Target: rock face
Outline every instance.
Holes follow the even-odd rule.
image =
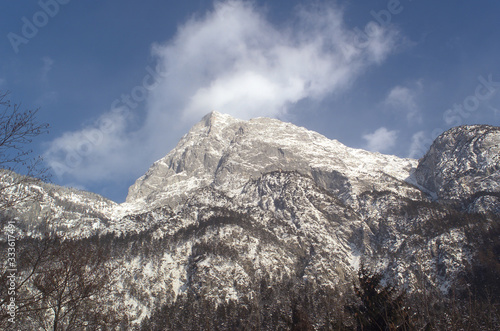
[[[490,210],[498,213],[500,202],[498,195],[500,191],[500,128],[486,125],[477,125],[473,126],[465,126],[451,129],[437,138],[424,158],[420,161],[415,174],[418,184],[435,193],[439,200],[453,200],[467,203],[465,207],[475,211]]]
[[[334,194],[347,204],[356,204],[357,195],[368,190],[383,190],[388,189],[396,193],[409,194],[418,194],[417,190],[401,184],[409,177],[411,170],[417,166],[417,160],[400,158],[349,148],[334,140],[330,140],[319,134],[294,125],[267,118],[259,118],[248,121],[242,121],[213,111],[190,130],[188,134],[182,138],[177,147],[164,158],[154,163],[147,173],[130,188],[127,203],[146,203],[150,206],[165,205],[175,206],[194,190],[207,186],[223,191],[230,196],[239,195],[245,183],[272,171],[294,171],[313,178],[316,185]]]
[[[126,203],[118,205],[95,198],[88,201],[89,211],[77,209],[82,221],[72,217],[71,225],[53,220],[46,222],[68,237],[80,237],[95,234],[107,235],[114,242],[112,256],[117,269],[116,306],[130,313],[130,320],[138,323],[160,306],[179,307],[192,314],[206,301],[215,306],[232,302],[250,309],[264,305],[271,311],[279,311],[283,305],[292,307],[290,292],[321,305],[322,293],[335,293],[340,298],[351,289],[361,264],[382,273],[387,281],[404,287],[411,292],[423,287],[446,293],[459,284],[471,283],[471,270],[489,232],[499,221],[500,128],[487,126],[457,127],[438,137],[423,160],[406,159],[350,148],[314,132],[277,120],[262,118],[243,121],[215,112],[208,115],[185,135],[174,150],[157,162],[130,188]],[[46,213],[60,208],[47,199],[33,203]],[[326,325],[327,317],[312,311],[315,325]],[[89,213],[103,220],[84,223]],[[35,223],[43,217],[39,214],[24,219]],[[276,302],[265,301],[272,288]],[[181,306],[187,303],[198,302],[195,306]],[[272,326],[283,327],[278,320]]]

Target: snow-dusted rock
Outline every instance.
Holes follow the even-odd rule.
[[[444,200],[454,200],[471,204],[478,204],[477,208],[471,205],[471,209],[480,211],[486,209],[497,210],[500,202],[498,195],[500,191],[500,128],[486,125],[474,125],[453,128],[439,136],[434,142],[427,153],[419,163],[415,176],[418,183],[430,191],[435,193],[438,198]],[[483,196],[489,196],[485,205]]]
[[[238,120],[228,115],[212,112],[196,125],[191,130],[167,156],[155,162],[145,175],[138,179],[129,190],[127,203],[149,206],[169,205],[174,206],[190,195],[192,191],[209,185],[231,196],[238,195],[245,184],[250,180],[259,178],[263,174],[274,171],[295,171],[313,178],[317,185],[335,194],[347,204],[356,204],[356,195],[368,190],[388,190],[407,195],[418,194],[418,190],[402,184],[410,175],[410,171],[417,166],[417,161],[350,148],[335,140],[331,140],[317,133],[295,125],[268,118],[259,118],[248,121]]]

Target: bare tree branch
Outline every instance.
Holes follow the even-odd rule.
[[[21,110],[21,106],[17,104],[12,105],[8,99],[9,91],[0,91],[0,210],[4,210],[31,198],[37,198],[35,194],[22,185],[33,180],[32,178],[47,179],[47,169],[42,166],[42,161],[41,157],[34,156],[30,145],[35,137],[48,132],[48,124],[44,123],[39,123],[36,117],[39,110]]]

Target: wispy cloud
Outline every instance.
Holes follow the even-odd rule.
[[[41,58],[42,64],[40,70],[40,74],[39,78],[41,87],[43,92],[40,94],[36,100],[36,103],[43,106],[49,105],[57,101],[58,97],[58,93],[51,88],[50,80],[49,78],[50,74],[54,67],[55,61],[51,58],[47,56]]]
[[[406,86],[395,86],[388,94],[386,98],[384,103],[388,106],[399,112],[402,112],[406,114],[408,122],[411,123],[415,121],[420,124],[422,120],[421,113],[417,100],[422,91],[423,86],[421,81],[418,81],[410,87]]]
[[[419,158],[423,156],[427,151],[429,148],[432,141],[427,133],[423,131],[419,131],[412,136],[412,141],[410,146],[409,155],[410,158]]]
[[[374,132],[370,134],[363,135],[363,139],[367,141],[366,149],[375,152],[382,152],[380,153],[389,152],[395,145],[397,140],[398,132],[397,130],[391,131],[383,127],[381,127]]]
[[[65,170],[58,172],[69,176],[68,180],[84,182],[94,180],[112,179],[147,167],[167,144],[178,139],[178,134],[211,110],[227,113],[243,119],[259,116],[277,117],[286,115],[289,107],[301,100],[308,98],[320,100],[326,96],[344,91],[370,66],[381,63],[393,52],[400,38],[397,32],[392,27],[372,26],[370,39],[362,45],[356,43],[356,34],[345,26],[342,11],[335,7],[325,5],[297,9],[297,18],[287,25],[275,26],[268,20],[264,11],[252,2],[229,0],[214,3],[214,9],[202,16],[195,16],[178,28],[176,35],[167,42],[153,45],[152,51],[163,74],[145,96],[145,121],[133,132],[126,112],[111,111],[103,115],[96,123],[76,132],[69,132],[56,139],[49,145],[45,156],[50,165]],[[101,131],[102,120],[108,117],[119,123],[113,131]],[[86,135],[97,130],[101,137],[94,144]],[[72,164],[70,155],[76,156],[77,164]],[[80,150],[86,144],[91,147],[90,151]]]
[[[43,64],[42,68],[41,69],[41,76],[42,82],[47,82],[48,80],[48,76],[53,67],[54,63],[54,60],[47,56],[42,58]]]

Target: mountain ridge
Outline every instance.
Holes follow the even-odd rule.
[[[167,187],[170,180],[179,186],[183,182],[180,178],[186,173],[189,180],[203,178],[203,183],[186,183],[181,189],[188,190],[190,185],[214,185],[218,187],[227,186],[226,180],[231,182],[233,191],[239,189],[246,180],[257,177],[266,172],[279,170],[288,171],[302,171],[311,175],[320,183],[333,182],[324,176],[350,177],[361,176],[360,185],[362,180],[368,181],[370,177],[388,176],[403,180],[409,177],[411,168],[416,166],[416,160],[400,158],[347,147],[335,140],[331,140],[319,134],[291,124],[268,118],[258,118],[247,121],[237,120],[227,115],[212,112],[190,130],[167,156],[155,162],[145,176],[139,178],[129,190],[127,202],[147,197],[148,193],[158,194],[161,190],[161,183],[167,181]],[[244,179],[234,178],[233,172]],[[333,155],[335,159],[329,160],[329,154]],[[155,183],[155,178],[162,178]],[[157,196],[148,200],[156,200]],[[207,146],[212,150],[206,150]]]

